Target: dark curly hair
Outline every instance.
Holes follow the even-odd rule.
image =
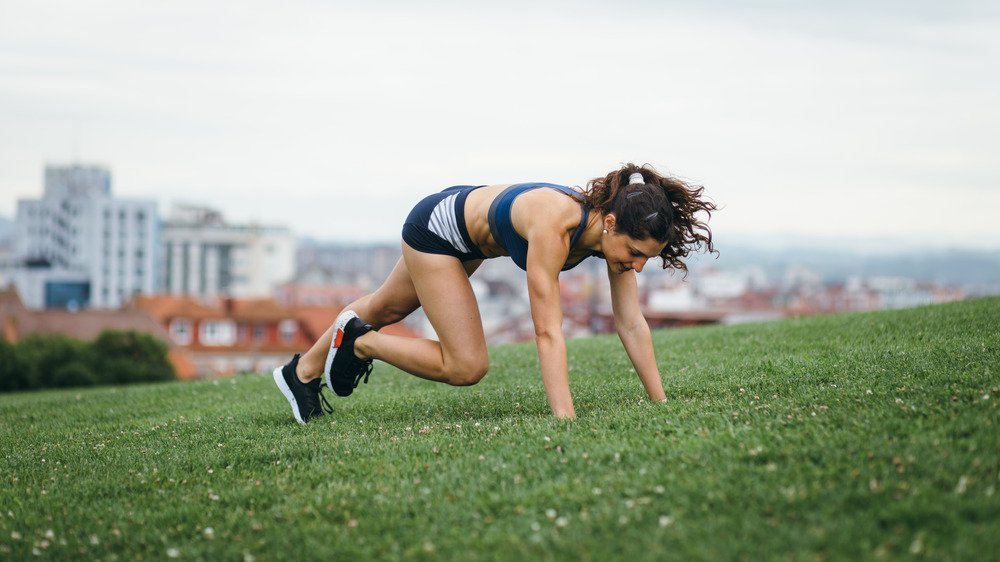
[[[641,166],[629,163],[605,176],[590,181],[584,194],[587,206],[604,214],[615,213],[617,230],[639,241],[650,237],[667,244],[659,256],[663,259],[663,269],[670,267],[688,272],[682,258],[701,248],[710,253],[719,254],[712,244],[712,233],[707,224],[712,212],[718,209],[714,203],[701,197],[705,187],[691,185],[679,179],[661,175],[648,164]],[[640,173],[645,181],[641,184],[629,184],[630,175]],[[704,222],[694,215],[700,212],[705,212]]]

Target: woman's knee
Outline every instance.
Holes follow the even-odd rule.
[[[444,374],[448,383],[454,386],[469,386],[477,384],[487,374],[489,367],[488,357],[477,357],[473,358],[466,358],[461,360],[446,362]]]

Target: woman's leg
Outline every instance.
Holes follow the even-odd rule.
[[[403,243],[403,260],[419,302],[435,331],[440,341],[387,335],[376,332],[369,332],[355,341],[355,353],[364,358],[380,359],[418,377],[455,385],[469,385],[477,383],[486,373],[488,366],[488,354],[477,302],[468,279],[482,261],[462,263],[450,256],[419,252]]]
[[[452,257],[417,252],[404,243],[403,256],[380,288],[350,304],[344,310],[354,310],[361,319],[377,329],[403,319],[423,304],[412,279],[409,264],[416,261],[417,268],[424,269],[423,256],[431,258],[430,262],[442,262],[449,271],[443,277],[450,279],[456,270],[460,275],[454,280],[443,281],[436,278],[436,273],[422,274],[444,289],[445,296],[452,295],[450,285],[464,286],[462,301],[469,301],[475,321],[472,334],[478,333],[482,346],[474,346],[477,354],[481,347],[481,355],[475,355],[475,362],[464,356],[460,363],[452,353],[448,363],[452,370],[460,369],[465,376],[457,376],[442,369],[444,357],[441,344],[432,340],[400,337],[371,332],[359,338],[355,345],[356,352],[382,360],[421,377],[456,384],[474,384],[484,375],[488,361],[478,307],[467,278],[478,268],[482,260],[460,263]],[[321,377],[332,336],[332,325],[299,361],[297,372],[300,379],[305,382]],[[463,307],[457,300],[451,299],[451,303],[445,302],[444,307],[424,305],[425,311],[439,336],[444,340],[442,333],[452,331],[446,327],[439,328],[429,309]],[[365,346],[378,340],[382,353]],[[479,368],[470,370],[460,366],[462,362],[469,364]],[[411,365],[407,358],[416,359],[420,365]],[[423,359],[437,356],[437,361],[432,360],[428,363]],[[417,255],[407,259],[407,252]]]
[[[362,320],[377,329],[401,320],[417,309],[420,305],[408,272],[401,257],[387,278],[375,292],[364,296],[348,305],[345,310],[354,310]],[[296,373],[304,383],[322,376],[326,357],[332,340],[333,326],[331,325],[306,353],[301,356]]]

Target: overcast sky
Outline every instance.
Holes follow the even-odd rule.
[[[114,192],[120,197],[156,199],[165,215],[173,202],[196,202],[219,208],[231,221],[287,225],[298,234],[330,240],[397,240],[402,220],[416,200],[450,185],[546,181],[580,185],[628,161],[647,163],[700,184],[723,208],[711,221],[721,240],[875,241],[883,246],[1000,248],[1000,11],[994,1],[662,2],[647,0],[572,2],[344,2],[313,0],[176,0],[160,3],[108,0],[0,0],[0,215],[14,216],[17,199],[40,197],[44,164],[95,163],[111,168]]]

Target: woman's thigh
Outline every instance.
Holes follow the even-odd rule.
[[[419,302],[438,337],[445,361],[453,360],[464,361],[486,361],[487,349],[478,304],[468,278],[480,265],[481,260],[462,262],[451,256],[422,253],[403,243],[403,261]]]
[[[369,296],[358,301],[348,307],[358,313],[360,317],[379,328],[402,320],[419,307],[421,303],[405,260],[401,257],[381,286]],[[482,259],[461,263],[467,277],[472,275],[482,262]]]
[[[402,258],[400,258],[382,285],[371,294],[358,300],[347,307],[355,311],[363,319],[378,328],[400,321],[420,306],[418,298],[408,270]]]

